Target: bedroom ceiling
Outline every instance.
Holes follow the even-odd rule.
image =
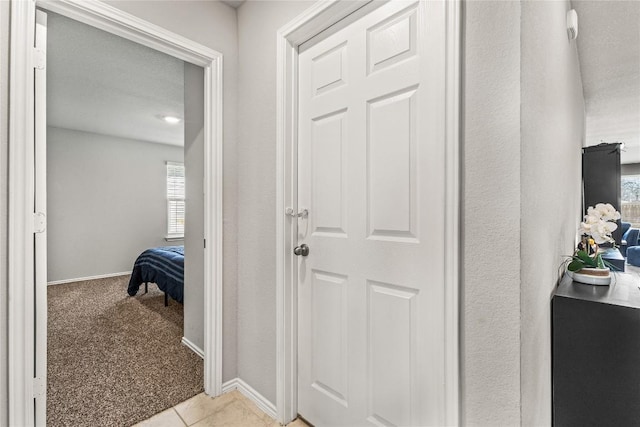
[[[183,122],[170,124],[160,119],[166,115],[184,118],[184,72],[183,61],[111,34],[48,11],[47,82],[47,124],[52,126],[139,140],[183,146]]]
[[[577,42],[586,107],[586,135],[587,145],[596,145],[602,142],[625,142],[625,149],[621,157],[622,163],[640,163],[640,1],[607,1],[573,0],[572,5],[578,15],[578,35]]]

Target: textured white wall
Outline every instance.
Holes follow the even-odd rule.
[[[238,258],[238,375],[265,397],[275,404],[276,396],[276,319],[275,246],[276,142],[276,34],[277,30],[311,5],[312,2],[248,1],[238,9],[239,41],[239,128],[238,163],[239,185],[238,203],[241,208],[239,212]]]
[[[203,68],[192,64],[184,63],[184,104],[185,108],[184,139],[184,150],[186,181],[186,196],[185,253],[184,331],[184,337],[201,349],[204,348],[204,200],[204,177],[204,72]]]
[[[166,170],[165,161],[183,162],[183,148],[71,130],[49,127],[47,132],[48,280],[53,281],[130,271],[137,256],[146,248],[166,245]]]
[[[551,426],[551,349],[550,300],[556,284],[558,267],[574,248],[578,223],[581,215],[581,152],[585,131],[585,110],[576,41],[568,41],[566,29],[566,12],[572,7],[569,1],[542,2],[527,0],[522,3],[521,114],[522,118],[521,169],[521,243],[521,362],[522,426]]]
[[[492,426],[514,426],[520,423],[520,123],[520,3],[508,1],[465,1],[464,64],[463,194],[462,327],[461,348],[463,425]]]
[[[236,117],[238,69],[238,34],[236,10],[218,1],[160,1],[146,0],[140,1],[118,0],[105,2],[126,12],[216,50],[224,55],[224,84],[223,88],[224,104],[223,108],[224,122],[224,173],[223,180],[224,202],[223,249],[224,253],[223,268],[223,381],[237,377],[236,356],[236,347],[237,245],[237,230],[238,194],[236,162],[237,126]]]

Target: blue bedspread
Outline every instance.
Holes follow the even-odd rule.
[[[129,284],[128,289],[128,294],[132,296],[136,295],[141,284],[149,282],[156,283],[159,289],[166,293],[173,299],[181,303],[183,302],[184,286],[184,246],[169,246],[147,249],[136,259]]]

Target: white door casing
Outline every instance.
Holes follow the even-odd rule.
[[[394,2],[368,14],[369,25],[357,23],[345,2],[337,1],[310,9],[279,31],[278,190],[278,230],[278,421],[286,423],[299,413],[318,425],[456,425],[459,419],[458,316],[459,121],[460,74],[460,2]],[[294,259],[292,247],[303,242],[311,246],[308,258]],[[288,208],[309,209],[309,218],[289,219],[284,213]],[[391,148],[384,140],[394,140]],[[294,381],[299,371],[300,383]]]
[[[42,377],[47,337],[37,333],[37,328],[46,328],[46,295],[36,288],[36,283],[46,282],[46,258],[42,258],[42,251],[36,252],[34,242],[34,231],[40,226],[34,215],[37,180],[46,177],[45,170],[37,165],[44,165],[46,149],[36,147],[36,116],[45,117],[39,111],[45,106],[37,101],[33,70],[41,60],[33,50],[36,31],[36,5],[160,51],[204,68],[204,99],[205,121],[204,127],[205,171],[204,187],[205,209],[205,238],[208,243],[205,248],[204,323],[204,384],[206,393],[215,396],[222,392],[222,162],[223,129],[222,124],[222,54],[99,1],[63,0],[12,0],[11,15],[11,39],[9,115],[9,173],[8,282],[9,286],[8,319],[8,402],[9,425],[44,425],[46,382],[33,377]],[[34,398],[42,394],[41,404],[34,405]],[[36,150],[40,150],[40,159],[38,163]],[[39,206],[46,208],[40,200]]]

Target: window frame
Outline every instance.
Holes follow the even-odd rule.
[[[184,240],[184,224],[186,221],[186,170],[183,162],[167,161],[165,163],[165,185],[166,207],[166,218],[165,241],[177,241]],[[182,168],[183,172],[183,188],[184,190],[182,196],[175,196],[171,197],[169,194],[170,180],[170,168],[176,168],[174,167]],[[171,233],[176,229],[172,227],[171,219],[172,217],[171,211],[172,212],[171,206],[172,202],[183,202],[184,206],[183,210],[184,214],[183,218],[183,228],[182,233]]]

